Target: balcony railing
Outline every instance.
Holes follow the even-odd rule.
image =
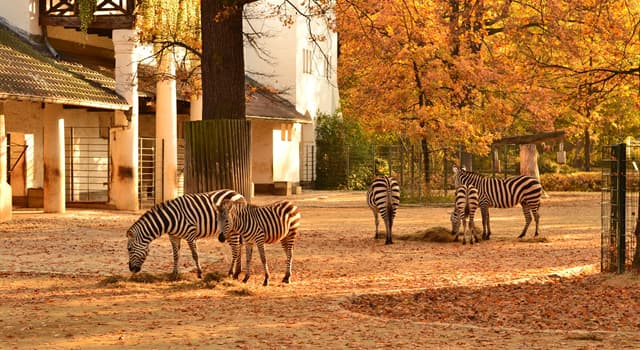
[[[94,19],[88,28],[93,29],[130,29],[134,27],[135,23],[135,18],[134,14],[135,6],[135,0],[96,0],[96,9],[94,13]],[[80,28],[80,21],[77,0],[39,0],[39,20],[41,25],[60,26],[75,28]]]

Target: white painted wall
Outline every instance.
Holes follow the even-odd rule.
[[[273,131],[272,135],[273,139],[273,181],[284,181],[291,182],[296,184],[300,182],[300,153],[299,155],[301,131],[300,124],[297,123],[292,125],[292,129],[283,131],[281,125],[279,129]],[[291,132],[291,140],[289,140],[288,132]]]
[[[0,6],[0,17],[2,17],[6,23],[20,31],[24,35],[40,35],[41,32],[38,23],[38,0],[2,0]]]
[[[272,132],[275,124],[272,122],[261,120],[252,120],[252,171],[253,183],[258,184],[268,184],[273,183],[273,163],[272,159],[273,149]]]

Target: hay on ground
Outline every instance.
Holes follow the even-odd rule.
[[[417,241],[434,242],[438,242],[445,243],[454,241],[454,237],[449,229],[442,227],[438,226],[415,232],[411,234],[401,235],[395,236],[399,240]]]

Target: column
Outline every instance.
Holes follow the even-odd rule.
[[[135,30],[119,29],[112,32],[115,55],[115,68],[116,92],[125,98],[132,108],[127,112],[115,111],[114,120],[110,133],[111,165],[111,184],[109,198],[110,202],[119,210],[135,210],[139,209],[138,192],[138,96],[137,69],[138,59],[136,53],[137,39]]]
[[[44,211],[48,213],[64,213],[66,209],[65,204],[65,164],[64,131],[63,106],[59,104],[51,104],[47,103],[44,108],[44,118],[43,122],[44,126],[44,184],[43,193]]]
[[[163,191],[156,194],[156,202],[159,203],[177,197],[177,102],[175,72],[176,74],[175,60],[172,52],[165,51],[160,60],[158,67],[159,79],[156,86],[156,160],[161,167],[161,171],[156,177],[157,189]]]
[[[7,149],[7,142],[5,124],[5,100],[0,100],[0,222],[12,220],[12,192],[11,187],[7,182],[7,156],[8,158]]]

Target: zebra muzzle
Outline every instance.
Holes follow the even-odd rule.
[[[129,264],[129,268],[131,272],[136,273],[140,271],[141,269],[141,267],[139,266],[135,266],[131,264]]]
[[[224,243],[226,239],[225,235],[222,233],[220,233],[218,237],[218,240],[222,243]]]

